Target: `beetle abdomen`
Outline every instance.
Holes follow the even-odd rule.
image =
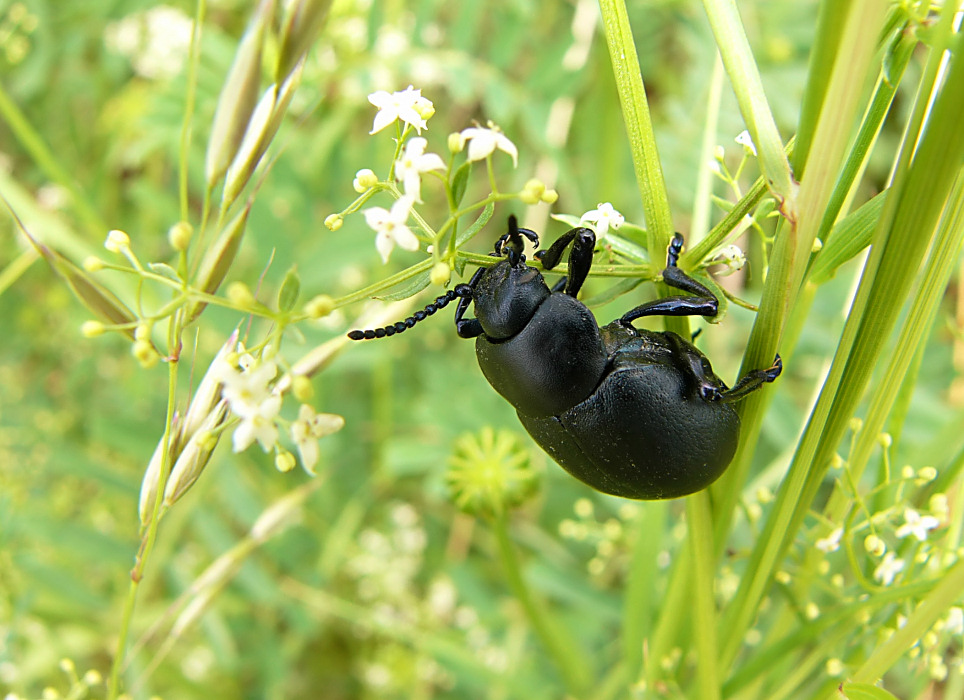
[[[726,403],[705,400],[686,391],[680,374],[668,366],[656,364],[635,364],[609,373],[596,391],[582,403],[556,416],[537,418],[519,412],[519,419],[539,445],[570,474],[600,491],[627,498],[650,500],[680,497],[704,489],[723,473],[735,454],[739,435],[739,417]]]

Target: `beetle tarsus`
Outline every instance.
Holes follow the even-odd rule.
[[[777,354],[772,366],[766,369],[752,370],[739,380],[735,386],[722,394],[720,399],[726,402],[732,402],[740,400],[750,393],[761,387],[763,384],[773,382],[776,378],[780,376],[783,367],[782,358]]]

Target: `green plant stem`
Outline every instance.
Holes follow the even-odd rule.
[[[125,664],[127,645],[139,588],[149,558],[155,544],[159,525],[161,507],[164,499],[165,487],[172,466],[170,453],[176,397],[177,378],[179,362],[174,354],[178,346],[175,341],[179,340],[180,313],[170,320],[169,347],[172,351],[168,361],[168,396],[162,452],[162,461],[151,519],[142,538],[140,547],[135,559],[135,565],[131,572],[131,581],[127,597],[123,608],[117,644],[109,678],[107,700],[116,700],[120,692],[120,673]]]
[[[704,7],[738,102],[740,110],[758,152],[761,169],[773,194],[781,204],[781,210],[792,221],[796,220],[795,207],[796,187],[777,127],[767,101],[760,76],[734,0],[704,0]]]
[[[655,592],[654,587],[654,573],[658,570],[657,559],[662,542],[660,535],[665,529],[668,509],[665,501],[655,501],[646,505],[639,517],[636,535],[624,597],[624,618],[622,630],[623,660],[630,684],[639,678],[643,659],[644,642],[652,628]]]
[[[563,626],[558,624],[549,616],[541,603],[537,601],[523,578],[518,558],[508,530],[508,517],[503,513],[493,521],[492,525],[508,584],[513,594],[522,606],[530,623],[551,657],[560,673],[570,694],[575,697],[584,697],[591,681],[591,672],[585,661],[586,656]]]
[[[686,499],[689,552],[692,562],[692,595],[690,613],[692,624],[692,637],[696,644],[697,662],[696,697],[702,700],[717,700],[720,696],[720,684],[717,660],[716,610],[714,601],[715,559],[713,548],[712,514],[709,493],[706,489],[693,495]]]
[[[624,0],[600,0],[603,24],[618,93],[629,140],[631,152],[647,225],[649,252],[666,250],[674,232],[667,194],[646,95],[632,33]]]

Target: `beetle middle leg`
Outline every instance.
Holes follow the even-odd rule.
[[[677,232],[669,246],[667,256],[667,265],[662,274],[663,281],[669,286],[689,293],[693,296],[675,295],[649,302],[636,307],[623,315],[618,321],[621,325],[630,325],[632,321],[645,316],[661,315],[668,316],[715,316],[718,311],[719,300],[711,290],[685,273],[676,266],[684,238]]]
[[[742,377],[733,388],[723,392],[719,398],[725,402],[730,402],[737,401],[760,387],[765,383],[773,382],[782,372],[783,365],[781,357],[777,354],[772,366],[766,369],[762,369],[752,370]]]

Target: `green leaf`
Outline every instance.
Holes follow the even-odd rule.
[[[165,263],[147,263],[150,270],[175,282],[181,282],[181,279],[174,268]]]
[[[279,293],[278,302],[278,307],[280,311],[285,312],[291,311],[297,303],[300,295],[300,278],[296,271],[296,267],[292,267],[286,274]]]
[[[413,296],[427,287],[430,283],[431,271],[426,271],[411,278],[404,286],[400,287],[397,291],[375,296],[376,299],[387,301],[398,301],[406,299]]]
[[[452,180],[452,194],[455,205],[458,206],[464,195],[467,187],[468,177],[471,166],[471,162],[465,162],[457,169]]]
[[[458,234],[456,241],[456,247],[459,247],[478,233],[488,222],[491,218],[494,212],[494,204],[490,202],[485,207],[479,217],[468,227]]]
[[[844,683],[839,689],[840,696],[849,700],[899,700],[896,696],[884,689],[874,685],[865,683]]]

